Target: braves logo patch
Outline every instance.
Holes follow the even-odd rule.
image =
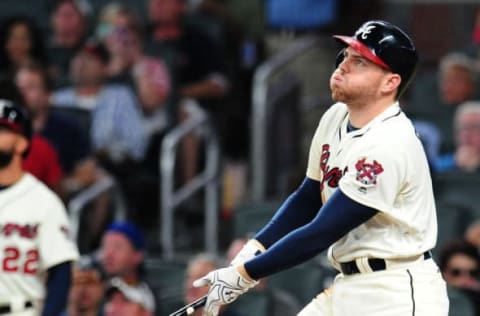
[[[363,39],[367,39],[368,35],[369,34],[370,34],[375,27],[375,25],[364,25],[359,29],[358,29],[355,35],[358,36],[359,36]]]
[[[356,180],[365,185],[376,185],[378,175],[384,171],[382,165],[375,160],[371,163],[366,162],[366,158],[362,158],[355,164],[356,172],[357,170],[356,176]]]

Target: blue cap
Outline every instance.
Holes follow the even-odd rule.
[[[144,250],[145,246],[145,239],[143,234],[139,228],[135,225],[129,222],[114,222],[107,227],[106,232],[117,232],[122,234],[126,236],[127,238],[137,250]]]

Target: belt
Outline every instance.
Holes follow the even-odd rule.
[[[340,263],[340,267],[343,274],[348,275],[357,274],[355,273],[360,273],[360,270],[357,265],[356,261],[349,261],[351,262]],[[368,259],[368,264],[372,271],[380,271],[385,270],[387,265],[385,259],[371,258]],[[430,251],[426,251],[428,252],[424,252],[423,256],[424,260],[430,259],[432,256]]]
[[[0,308],[0,314],[8,314],[12,312],[12,309],[10,304],[6,305],[1,305]],[[25,309],[33,307],[33,303],[31,301],[27,301],[24,303],[24,307]]]

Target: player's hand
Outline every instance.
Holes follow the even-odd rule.
[[[232,260],[230,264],[232,266],[238,266],[253,258],[259,254],[264,253],[265,249],[261,243],[254,239],[250,239]]]
[[[199,287],[209,285],[210,287],[203,313],[204,316],[217,316],[220,306],[231,303],[236,300],[239,296],[258,284],[258,281],[252,280],[242,275],[238,270],[244,266],[238,267],[229,266],[229,267],[216,270],[209,273],[205,276],[193,282],[194,287]]]

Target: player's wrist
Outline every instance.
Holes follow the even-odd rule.
[[[266,251],[265,247],[257,240],[255,239],[250,239],[242,248],[230,263],[231,266],[237,266],[242,264],[245,262]]]
[[[250,283],[254,283],[258,282],[258,281],[252,278],[249,274],[244,265],[243,264],[236,267],[236,268],[241,277],[243,278]]]
[[[265,253],[266,249],[262,243],[256,239],[251,239],[247,242],[251,244],[263,253],[264,251]]]

